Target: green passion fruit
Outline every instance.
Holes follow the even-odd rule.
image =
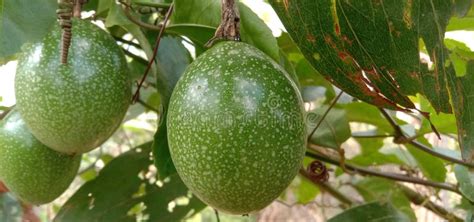
[[[281,67],[261,51],[245,43],[229,41],[219,43],[196,59],[187,69],[177,84],[171,98],[167,117],[168,139],[172,159],[180,176],[191,191],[207,204],[221,211],[234,214],[245,214],[260,210],[269,204],[281,194],[294,178],[301,166],[305,150],[306,137],[303,103],[297,87]]]
[[[57,26],[40,42],[27,46],[19,60],[15,82],[15,91],[18,109],[34,136],[44,144],[57,151],[69,154],[87,152],[97,147],[110,137],[121,123],[129,105],[131,97],[131,82],[125,58],[122,51],[110,35],[93,24],[87,21],[73,19],[72,38],[67,64],[60,64],[61,50],[61,28]]]
[[[44,145],[35,138],[29,131],[26,125],[20,115],[17,111],[12,111],[0,124],[0,180],[17,196],[24,201],[35,205],[47,203],[52,201],[61,195],[69,186],[73,180],[79,168],[81,159],[81,155],[70,156],[53,150]]]

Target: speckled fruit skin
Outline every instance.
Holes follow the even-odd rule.
[[[180,176],[191,191],[207,204],[221,211],[234,214],[245,214],[260,210],[277,198],[292,181],[301,165],[305,150],[305,131],[303,102],[297,89],[284,70],[270,58],[252,46],[238,42],[223,42],[216,45],[196,59],[187,69],[175,88],[171,98],[167,121],[169,145],[172,159]]]
[[[47,147],[38,141],[29,131],[18,112],[12,111],[0,124],[0,180],[17,196],[24,201],[36,205],[47,203],[52,201],[61,195],[69,186],[77,173],[81,159],[81,155],[69,156],[55,151]]]
[[[73,36],[68,59],[68,64],[63,66],[60,62],[60,45],[61,31],[58,25],[41,42],[28,46],[19,60],[15,82],[15,90],[18,109],[33,134],[44,144],[57,151],[69,154],[87,152],[99,146],[112,135],[121,122],[128,108],[131,98],[131,83],[125,58],[119,47],[110,35],[90,22],[73,19]]]

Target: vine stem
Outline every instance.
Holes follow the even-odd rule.
[[[307,139],[308,143],[310,141],[313,135],[320,126],[330,111],[335,105],[341,96],[342,96],[343,92],[342,90],[333,100],[328,108],[320,119],[319,121],[313,130],[312,130]]]
[[[446,209],[429,200],[429,197],[425,196],[422,195],[417,192],[406,186],[401,184],[397,184],[400,189],[404,194],[413,204],[420,205],[436,214],[437,215],[449,221],[460,222],[464,220],[460,218]]]
[[[161,8],[170,9],[168,8],[172,5],[168,3],[163,3],[147,2],[135,2],[134,4],[142,6],[157,8]]]
[[[136,91],[132,99],[132,103],[136,103],[138,100],[140,96],[139,92],[144,82],[147,77],[150,70],[155,61],[158,51],[161,39],[164,32],[169,19],[172,13],[174,8],[174,4],[171,4],[171,5],[168,10],[164,19],[163,24],[160,29],[160,31],[156,39],[155,45],[152,58],[150,58],[150,60],[146,69],[139,83]]]
[[[415,184],[419,184],[432,187],[450,191],[462,195],[457,186],[447,183],[436,182],[408,176],[402,174],[382,172],[381,171],[365,168],[348,163],[345,164],[346,169],[351,170],[355,173],[365,176],[366,175],[380,177],[392,180],[406,182]],[[308,148],[314,152],[307,152],[306,155],[313,158],[335,165],[340,166],[341,162],[340,158],[329,154],[325,149],[314,144],[308,144]]]
[[[74,0],[73,17],[80,18],[81,18],[82,6],[84,4],[89,0]]]
[[[240,41],[240,14],[238,6],[238,0],[222,0],[221,13],[221,22],[215,33],[214,37],[209,40],[205,45],[206,47],[210,47],[217,41],[221,40],[225,40]]]
[[[450,162],[459,164],[470,168],[474,168],[474,163],[470,163],[463,160],[451,157],[440,153],[435,151],[429,147],[411,138],[407,138],[404,133],[400,126],[396,123],[392,116],[383,109],[379,107],[379,109],[382,114],[387,120],[394,130],[394,142],[398,144],[409,144],[416,148],[429,154],[445,160]]]
[[[162,32],[161,31],[163,25],[152,25],[144,22],[134,17],[131,12],[132,7],[129,3],[124,1],[125,0],[120,0],[119,3],[122,3],[120,4],[124,5],[124,13],[127,18],[134,23],[139,26],[150,30],[158,31]],[[168,9],[168,13],[172,8],[173,4],[171,4]]]

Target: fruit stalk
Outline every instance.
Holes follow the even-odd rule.
[[[71,19],[73,12],[72,7],[73,9],[73,4],[71,0],[58,0],[58,10],[56,11],[62,31],[61,44],[61,64],[67,64],[67,59],[71,42],[72,34],[71,29],[72,31],[72,23]]]
[[[238,7],[238,1],[232,0],[222,0],[221,23],[217,29],[214,37],[209,40],[206,44],[207,48],[213,45],[215,41],[220,40],[227,40],[240,41],[240,15]]]
[[[88,0],[75,0],[74,3],[73,16],[77,18],[80,18],[81,17],[82,5],[86,3],[87,3]]]

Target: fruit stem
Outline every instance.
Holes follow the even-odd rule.
[[[205,46],[208,47],[212,46],[215,42],[219,40],[223,40],[240,41],[240,15],[238,7],[238,0],[222,0],[221,19],[221,23],[217,29],[213,38],[208,41]]]
[[[88,0],[74,0],[74,3],[73,16],[77,18],[81,18],[82,5],[88,2]]]
[[[72,34],[71,29],[72,31],[72,23],[71,19],[73,12],[73,4],[72,0],[58,0],[58,9],[56,12],[58,16],[60,26],[62,30],[61,43],[61,64],[67,64],[67,59],[71,42]]]

